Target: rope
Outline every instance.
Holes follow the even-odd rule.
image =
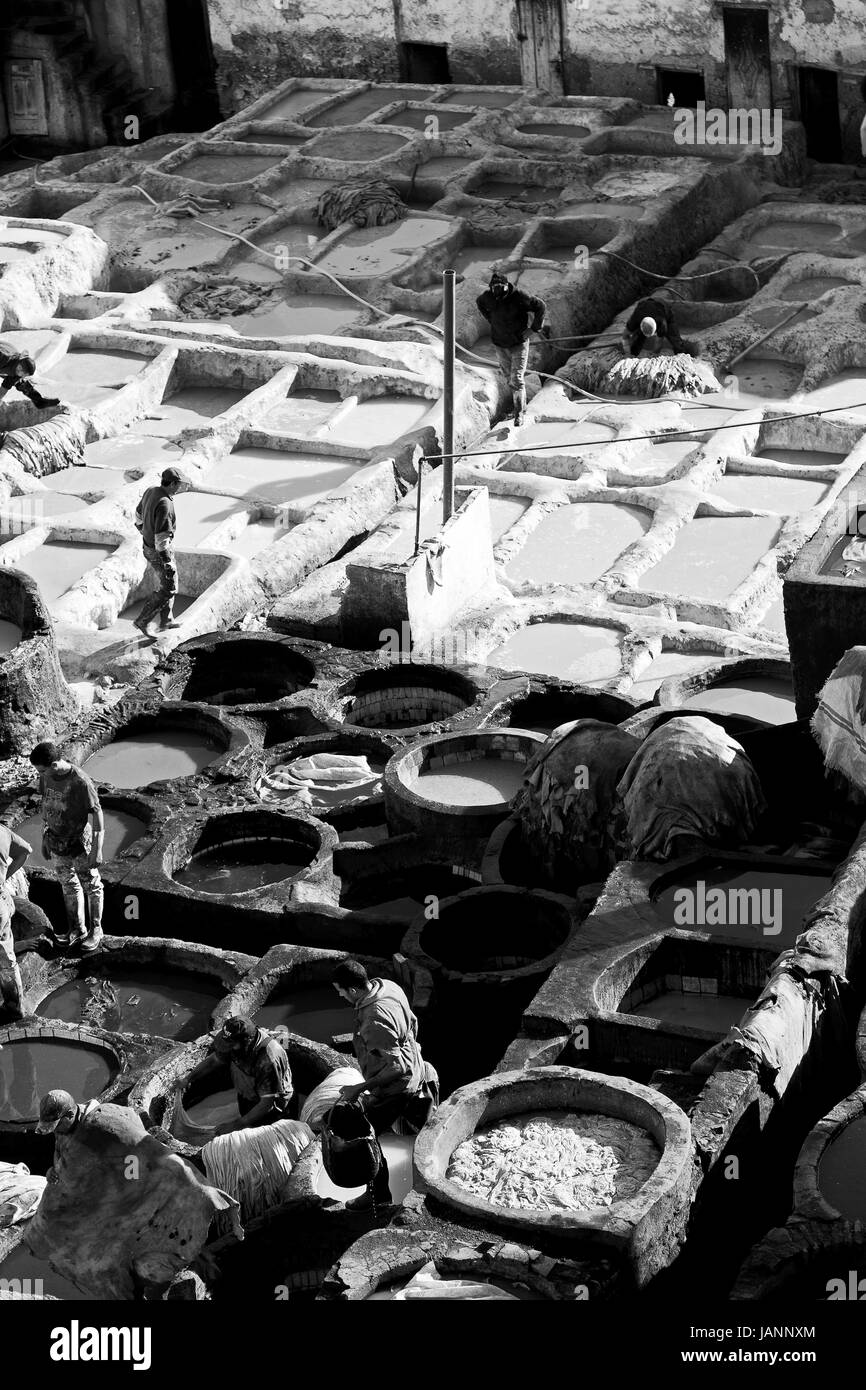
[[[531,453],[564,448],[562,441],[554,444],[537,444],[492,450],[462,450],[458,453],[448,454],[424,454],[419,462],[430,462],[448,457],[459,459],[480,456],[501,456],[506,453]],[[581,441],[580,449],[603,445],[647,441],[668,442],[674,439],[687,438],[693,434],[707,432],[685,429],[678,431],[670,431],[663,434],[644,434],[616,439]],[[814,418],[829,414],[838,414],[842,409],[851,410],[866,408],[866,401],[843,407],[834,407],[770,417],[760,421],[762,425],[790,421],[796,419]],[[742,427],[737,421],[712,427],[714,432]],[[660,403],[663,398],[652,398],[638,402],[642,405]],[[708,402],[703,408],[727,409],[725,405]],[[696,403],[691,397],[689,402],[693,407]],[[623,404],[621,397],[617,403]]]

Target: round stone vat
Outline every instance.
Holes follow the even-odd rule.
[[[97,1301],[93,1295],[84,1292],[68,1279],[54,1271],[49,1262],[32,1255],[24,1239],[28,1222],[0,1229],[0,1288],[11,1294],[17,1294],[24,1300],[47,1299],[78,1301]],[[53,1146],[53,1136],[50,1140]]]
[[[210,1028],[213,1014],[256,959],[210,948],[163,939],[105,937],[98,958],[65,963],[59,971],[48,962],[26,994],[25,1006],[42,1017],[71,1024],[94,1023],[107,1031],[154,1035],[185,1043],[199,1037]]]
[[[46,1092],[55,1088],[67,1089],[78,1102],[94,1099],[110,1100],[117,1090],[116,1082],[123,1065],[121,1058],[104,1037],[86,1028],[70,1029],[41,1020],[38,1025],[26,1023],[0,1029],[0,1131],[32,1131],[38,1121],[39,1101]]]
[[[359,856],[351,851],[338,851],[335,857],[335,868],[342,878],[341,906],[351,911],[368,913],[379,921],[386,921],[405,930],[418,914],[434,900],[450,899],[478,885],[478,880],[470,876],[456,864],[432,860],[432,847],[428,849],[429,858],[393,861],[389,865],[386,845],[383,857],[374,850],[375,860],[370,867],[358,863]]]
[[[291,884],[302,878],[314,878],[330,856],[324,847],[322,833],[313,820],[291,817],[281,812],[261,810],[223,813],[207,818],[203,825],[198,822],[169,847],[164,856],[164,871],[185,890],[198,894],[238,896],[265,891],[284,895]]]
[[[836,865],[814,859],[795,859],[779,855],[721,853],[683,862],[654,879],[648,889],[650,903],[665,926],[705,934],[734,943],[745,943],[776,953],[791,948],[802,931],[805,915],[829,890]]]
[[[799,1152],[794,1175],[794,1209],[798,1216],[825,1221],[845,1220],[856,1223],[866,1223],[866,1087],[860,1087],[836,1106],[812,1128]]]
[[[212,1137],[214,1127],[229,1118],[236,1118],[238,1113],[228,1067],[189,1088],[189,1079],[196,1066],[207,1054],[211,1038],[205,1036],[164,1056],[141,1076],[131,1090],[128,1103],[148,1126],[157,1125],[172,1133],[183,1142],[198,1148]],[[355,1066],[354,1060],[325,1045],[291,1033],[283,1035],[291,1069],[296,1098],[305,1097],[336,1068]]]
[[[219,706],[270,705],[308,687],[315,679],[315,668],[312,662],[279,639],[269,640],[259,637],[246,639],[233,634],[220,638],[198,639],[194,648],[189,643],[174,655],[180,670],[182,657],[189,658],[189,673],[177,693],[171,691],[173,698]]]
[[[817,1220],[798,1217],[784,1227],[771,1230],[749,1255],[728,1298],[736,1301],[757,1301],[777,1306],[781,1322],[782,1312],[803,1302],[830,1301],[861,1301],[866,1287],[866,1233],[860,1224],[841,1220]]]
[[[511,801],[522,786],[525,765],[544,743],[544,737],[523,729],[490,729],[462,734],[444,735],[420,742],[394,756],[385,772],[385,807],[389,826],[394,832],[413,831],[453,841],[487,839],[496,824],[507,815]]]
[[[438,916],[428,919],[423,912],[416,917],[402,942],[402,953],[417,965],[427,969],[434,978],[453,985],[503,988],[512,985],[538,987],[557,961],[575,923],[569,901],[546,891],[506,887],[477,887],[438,903]]]
[[[481,866],[482,883],[486,886],[502,886],[533,887],[537,878],[537,870],[523,843],[522,825],[518,817],[510,815],[494,827],[485,848]]]
[[[339,688],[336,693],[342,718],[347,725],[398,730],[402,733],[420,731],[460,714],[475,702],[479,689],[468,678],[446,668],[412,663],[401,663],[387,668],[365,671]]]
[[[726,944],[672,934],[609,947],[588,964],[569,996],[574,1015],[589,1024],[589,1050],[580,1058],[590,1067],[621,1072],[640,1082],[648,1082],[657,1069],[687,1071],[696,1059],[741,1021],[764,987],[769,962],[767,952],[740,944],[733,950]]]
[[[738,716],[766,725],[795,722],[796,716],[790,663],[783,660],[744,658],[717,662],[691,674],[670,677],[660,685],[655,699],[662,708],[684,708],[711,715],[716,713]]]
[[[585,1246],[618,1251],[630,1267],[632,1278],[641,1287],[675,1258],[683,1238],[688,1211],[693,1142],[686,1113],[660,1093],[624,1079],[567,1067],[553,1066],[517,1072],[503,1072],[459,1089],[448,1098],[417,1138],[415,1148],[416,1187],[476,1225],[511,1230],[532,1244],[549,1238],[578,1240]],[[535,1115],[588,1118],[599,1116],[624,1122],[623,1136],[632,1144],[640,1142],[651,1155],[643,1182],[623,1201],[614,1196],[608,1205],[581,1210],[564,1207],[554,1211],[502,1205],[489,1195],[477,1195],[453,1177],[452,1162],[457,1148],[483,1131]],[[623,1167],[621,1188],[625,1191],[627,1172]]]
[[[553,1295],[538,1292],[527,1284],[490,1275],[486,1278],[463,1271],[459,1274],[444,1272],[436,1261],[430,1261],[417,1271],[429,1289],[435,1281],[443,1281],[442,1301],[450,1301],[447,1289],[448,1282],[458,1280],[464,1290],[474,1289],[474,1297],[483,1301],[492,1300],[498,1295],[504,1301],[511,1299],[523,1301],[544,1301]],[[414,1274],[390,1283],[380,1280],[375,1291],[367,1296],[367,1301],[412,1301],[412,1289],[419,1281]],[[438,1302],[434,1294],[428,1293],[427,1297]]]
[[[627,698],[603,692],[552,686],[546,689],[533,691],[512,701],[508,710],[507,724],[547,736],[561,724],[583,718],[602,720],[611,723],[618,723],[634,714],[639,705]]]
[[[437,1242],[432,1251],[427,1240],[422,1247],[416,1234],[393,1226],[369,1232],[351,1246],[325,1277],[319,1301],[356,1301],[361,1300],[392,1301],[410,1279],[422,1269],[443,1279],[497,1288],[520,1300],[542,1300],[569,1301],[584,1297],[587,1265],[560,1258],[554,1262],[511,1241],[494,1244],[465,1233],[466,1239],[454,1244]],[[598,1296],[608,1293],[612,1277],[603,1277],[599,1268]],[[484,1298],[485,1289],[481,1286],[477,1296]]]
[[[164,707],[158,715],[138,715],[116,731],[113,738],[89,753],[81,766],[94,781],[118,788],[144,788],[154,784],[175,783],[203,771],[234,747],[249,742],[245,734],[231,732],[216,718],[197,710],[169,711]]]
[[[271,748],[263,771],[256,771],[252,780],[253,789],[263,802],[278,804],[299,801],[313,813],[343,826],[368,820],[382,804],[382,776],[395,749],[374,733],[348,730],[292,740]],[[365,759],[369,775],[360,764],[357,768],[347,767],[342,774],[336,765],[331,771],[321,768],[322,777],[312,778],[304,761],[326,754]]]

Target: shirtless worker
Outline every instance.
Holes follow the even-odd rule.
[[[0,402],[4,398],[10,389],[15,389],[28,397],[37,409],[46,409],[59,406],[61,402],[59,398],[44,398],[30,380],[36,371],[36,362],[29,353],[20,351],[7,342],[0,342]]]
[[[667,340],[675,353],[694,355],[688,345],[681,337],[675,319],[673,307],[665,301],[658,298],[646,298],[638,302],[625,326],[621,342],[624,355],[639,356],[644,347],[652,344],[654,338]]]
[[[22,1017],[23,986],[15,955],[13,934],[11,925],[15,910],[14,900],[7,881],[24,865],[32,847],[6,826],[0,823],[0,1006],[15,1018]]]
[[[104,889],[98,867],[102,860],[104,830],[103,815],[97,791],[91,779],[80,769],[62,757],[57,746],[50,742],[41,742],[30,753],[30,762],[39,771],[42,796],[41,812],[44,823],[42,850],[46,859],[53,860],[60,877],[68,922],[68,935],[56,933],[59,945],[73,947],[80,942],[82,952],[91,953],[99,947],[103,938],[102,919]],[[90,930],[86,931],[84,911],[85,896],[89,907]]]
[[[133,624],[149,640],[155,635],[150,630],[150,625],[156,617],[160,617],[159,631],[177,628],[181,625],[173,616],[173,604],[178,591],[177,571],[173,553],[173,542],[176,529],[176,515],[173,500],[184,480],[175,468],[167,468],[162,473],[160,485],[147,489],[140,500],[135,516],[135,526],[141,533],[145,558],[156,580],[156,592],[144,601],[141,611]]]
[[[507,384],[511,388],[515,424],[522,425],[526,404],[525,376],[527,368],[531,333],[535,332],[549,338],[549,329],[544,324],[546,306],[543,300],[527,294],[515,286],[502,273],[494,272],[490,279],[489,288],[476,299],[477,309],[490,324],[492,343],[496,351],[501,371]]]

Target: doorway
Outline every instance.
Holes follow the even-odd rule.
[[[517,19],[521,61],[521,79],[524,86],[533,87],[558,95],[565,95],[563,64],[563,29],[561,0],[517,0]]]
[[[772,111],[772,92],[768,12],[762,8],[727,8],[723,10],[725,54],[729,109]]]
[[[799,103],[800,117],[806,132],[808,156],[820,162],[836,163],[842,160],[842,144],[838,92],[838,80],[836,71],[803,66],[799,68]]]
[[[205,0],[171,0],[166,6],[168,36],[177,90],[172,119],[180,131],[199,131],[208,129],[222,119],[217,91],[214,58]]]
[[[705,84],[703,72],[665,69],[659,67],[657,71],[659,104],[679,108],[695,108],[699,101],[705,101]]]
[[[413,84],[434,85],[451,84],[447,45],[405,42],[400,45],[401,61],[401,79]]]

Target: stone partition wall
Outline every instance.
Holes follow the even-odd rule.
[[[78,704],[61,671],[52,623],[35,581],[21,571],[0,567],[0,619],[21,629],[21,639],[12,649],[0,655],[0,757],[29,752],[36,742],[51,737],[61,737],[77,713]]]

